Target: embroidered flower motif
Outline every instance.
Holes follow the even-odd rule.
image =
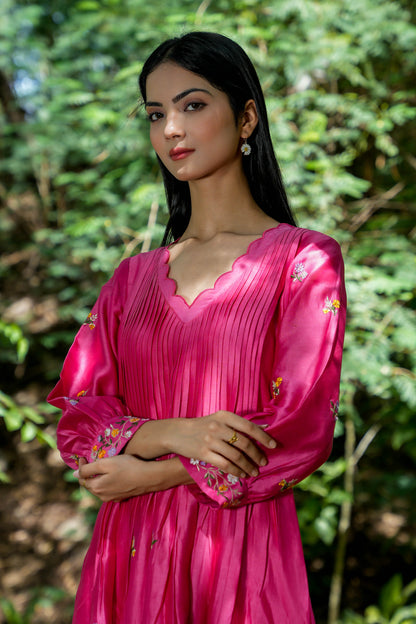
[[[334,401],[331,400],[330,403],[332,413],[335,420],[338,420],[339,406],[339,401],[334,402]]]
[[[83,325],[89,326],[89,327],[92,331],[95,327],[95,323],[97,320],[98,316],[97,314],[93,314],[90,312],[87,316],[87,318]]]
[[[155,544],[156,544],[158,540],[155,534],[156,533],[152,533],[152,538],[150,548],[152,549],[154,545]]]
[[[77,466],[79,466],[79,456],[77,455],[72,455],[71,458],[72,459],[74,460]]]
[[[134,424],[140,421],[148,421],[148,419],[132,417],[125,417],[106,428],[103,434],[97,435],[97,440],[98,444],[93,445],[91,452],[91,460],[93,461],[108,456],[110,457],[115,456],[122,440],[131,438],[135,429]]]
[[[69,398],[70,397],[64,397],[64,400],[69,402],[72,406],[76,406],[79,402],[78,400]]]
[[[308,272],[306,271],[303,263],[297,263],[294,268],[294,272],[290,277],[294,280],[292,281],[297,281],[301,282],[308,276]]]
[[[278,397],[280,393],[280,389],[279,388],[282,382],[282,378],[280,377],[279,377],[274,381],[272,381],[272,394],[274,399]]]
[[[66,397],[64,397],[64,400],[68,401],[72,406],[76,406],[79,402],[79,399],[87,394],[87,390],[83,390],[79,392],[78,392],[76,396],[76,398]]]
[[[335,299],[331,301],[329,297],[327,297],[325,301],[325,306],[324,304],[323,312],[326,314],[330,312],[332,312],[335,316],[337,312],[340,307],[340,301],[336,299]]]
[[[135,544],[135,538],[134,535],[132,539],[130,551],[131,557],[134,557],[136,553]]]
[[[282,479],[279,483],[278,485],[282,488],[281,489],[282,492],[293,487],[297,482],[297,479],[292,479],[288,482],[286,479]]]
[[[234,485],[239,482],[239,480],[237,476],[231,474],[227,474],[227,481],[232,485]]]
[[[190,463],[196,467],[198,471],[201,471],[201,466],[205,469],[203,476],[207,483],[207,485],[224,498],[223,508],[237,505],[239,500],[243,494],[242,490],[240,489],[241,483],[240,479],[231,474],[227,474],[215,466],[209,465],[204,462],[194,459],[190,459]]]

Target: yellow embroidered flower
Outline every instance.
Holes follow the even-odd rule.
[[[86,389],[81,391],[75,396],[80,397],[85,396],[87,393]]]
[[[88,313],[86,320],[83,324],[84,325],[88,325],[91,330],[95,328],[95,321],[97,320],[98,316],[97,314]]]
[[[106,453],[106,450],[102,449],[98,454],[98,458],[100,458],[100,459],[104,457],[105,457]]]
[[[138,422],[139,420],[139,418],[137,417],[130,417],[129,420],[132,423]]]
[[[135,538],[133,535],[131,546],[131,556],[134,557],[136,553],[135,544]]]
[[[282,378],[280,377],[279,377],[274,381],[272,381],[272,388],[273,398],[277,398],[280,392],[279,388],[282,382]]]
[[[119,433],[119,429],[113,429],[111,432],[111,436],[114,437],[116,437]]]
[[[227,491],[228,490],[228,486],[225,485],[225,484],[218,486],[218,490],[221,492]]]
[[[326,297],[325,304],[323,310],[324,314],[326,314],[332,312],[335,316],[337,312],[337,311],[340,307],[340,301],[336,299],[335,298],[332,302],[329,297]]]
[[[97,445],[94,445],[92,449],[93,451],[97,451],[98,448]]]

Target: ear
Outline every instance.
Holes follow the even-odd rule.
[[[240,118],[240,134],[242,139],[246,139],[250,137],[256,127],[258,123],[258,117],[256,105],[253,99],[251,99],[246,102],[244,110]]]

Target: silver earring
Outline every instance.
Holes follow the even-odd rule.
[[[249,156],[251,153],[251,147],[248,143],[246,138],[241,146],[241,151],[244,156]]]

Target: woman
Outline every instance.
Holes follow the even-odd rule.
[[[174,243],[123,261],[101,293],[68,354],[60,381],[48,399],[64,411],[58,429],[58,444],[65,461],[76,468],[80,483],[104,500],[85,561],[73,619],[76,624],[230,624],[303,624],[314,622],[291,487],[321,465],[330,453],[336,413],[345,313],[342,259],[337,243],[325,235],[295,227],[272,148],[263,96],[255,70],[241,47],[221,35],[195,32],[165,42],[146,60],[139,82],[150,125],[150,139],[163,171],[170,216],[164,243]]]

